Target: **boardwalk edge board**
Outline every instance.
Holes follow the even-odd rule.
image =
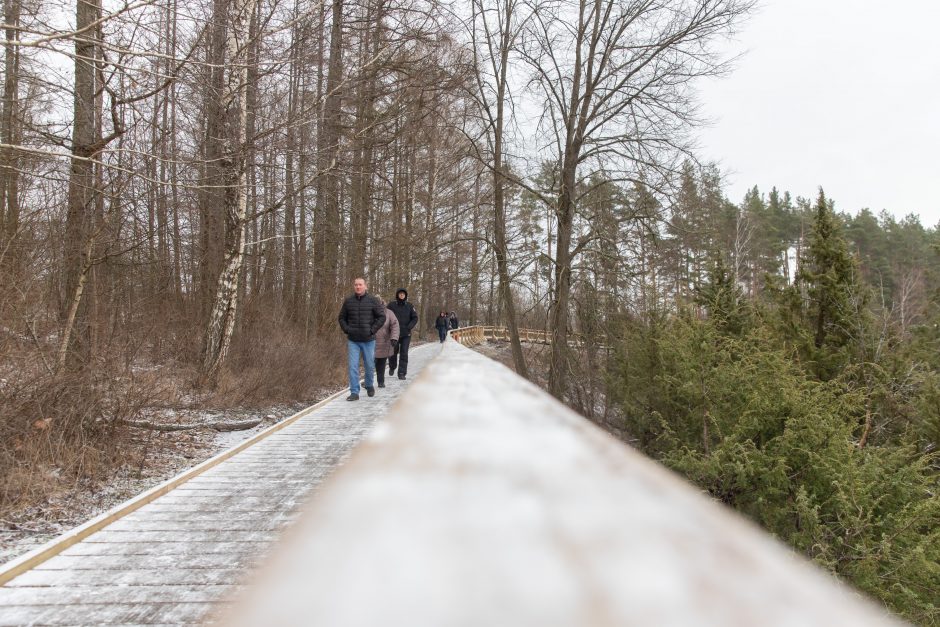
[[[279,422],[253,436],[148,490],[124,502],[81,525],[70,530],[29,552],[4,564],[0,564],[0,586],[4,585],[16,577],[28,571],[116,521],[169,492],[191,479],[199,475],[301,418],[345,394],[347,390],[341,390]]]

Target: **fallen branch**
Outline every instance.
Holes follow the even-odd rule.
[[[164,432],[171,432],[189,430],[203,428],[208,428],[223,432],[244,430],[253,428],[262,422],[262,418],[232,422],[219,422],[188,424],[167,424],[136,420],[121,420],[120,424],[137,428],[147,429]]]

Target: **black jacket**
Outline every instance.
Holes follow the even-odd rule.
[[[449,327],[449,319],[447,316],[443,316],[443,317],[439,315],[436,319],[435,323],[435,327],[439,329],[443,329],[447,330]]]
[[[385,307],[374,297],[365,292],[361,297],[354,294],[348,297],[344,302],[338,317],[339,323],[343,331],[352,342],[367,342],[375,339],[375,333],[381,328],[385,321]]]
[[[412,304],[407,301],[407,290],[402,288],[397,291],[394,300],[387,304],[387,308],[395,315],[399,323],[400,331],[400,337],[405,337],[410,336],[413,329],[418,324],[418,316],[415,309]],[[406,295],[403,301],[398,299],[397,295],[402,292]]]

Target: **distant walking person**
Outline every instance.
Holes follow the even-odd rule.
[[[400,331],[400,326],[397,317],[386,307],[386,314],[384,323],[376,333],[375,344],[375,368],[378,387],[385,388],[385,367],[387,359],[394,354],[394,350],[399,345]]]
[[[439,339],[442,344],[445,340],[447,335],[447,331],[449,327],[449,318],[447,312],[442,310],[436,319],[435,326],[439,334]]]
[[[449,323],[451,329],[457,329],[459,326],[459,322],[456,313],[452,311],[449,315]]]
[[[418,316],[413,305],[407,301],[408,293],[405,288],[398,288],[393,302],[387,305],[387,309],[393,313],[397,319],[400,331],[399,342],[393,353],[389,358],[389,375],[394,375],[397,367],[398,371],[398,378],[402,380],[406,379],[408,364],[408,353],[412,331],[418,322]]]
[[[356,278],[353,283],[354,293],[345,300],[338,317],[339,324],[347,336],[348,362],[348,370],[350,393],[346,401],[359,401],[360,384],[359,379],[359,361],[361,355],[365,368],[365,385],[368,396],[372,397],[375,393],[374,378],[375,335],[385,322],[385,308],[379,300],[367,293],[367,286],[364,278]]]

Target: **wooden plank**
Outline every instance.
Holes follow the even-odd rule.
[[[109,529],[105,529],[86,539],[87,543],[122,543],[126,542],[137,543],[143,542],[152,543],[158,543],[167,541],[197,543],[226,541],[233,542],[269,542],[276,538],[277,534],[271,531],[237,531],[233,530],[213,531],[182,531],[174,532],[171,537],[166,532],[154,531],[113,531]]]
[[[154,570],[103,570],[97,571],[75,570],[44,570],[34,569],[17,578],[8,585],[12,588],[19,587],[43,587],[66,586],[102,587],[157,586],[170,582],[174,585],[196,584],[200,586],[230,584],[238,582],[245,574],[244,569],[234,567],[226,569],[214,569],[210,568],[188,569],[173,568]]]
[[[283,516],[271,517],[263,517],[257,516],[251,517],[205,516],[198,518],[185,520],[161,518],[162,519],[131,520],[123,519],[109,526],[108,530],[118,532],[163,532],[164,536],[172,537],[181,532],[200,531],[231,532],[276,531],[284,527],[291,518]]]
[[[213,607],[212,603],[176,603],[154,604],[137,603],[133,604],[108,605],[98,604],[74,604],[67,606],[16,606],[4,609],[0,616],[0,627],[21,627],[25,625],[110,625],[123,623],[139,625],[166,624],[198,624]]]
[[[0,587],[0,607],[5,608],[18,605],[26,606],[89,604],[119,604],[158,603],[204,603],[216,601],[226,595],[240,591],[240,586],[227,584],[210,586],[206,585],[198,587],[165,584],[157,586],[93,587],[84,586],[62,587],[56,589],[53,595],[48,587]]]
[[[110,543],[90,543],[84,542],[76,544],[62,552],[61,556],[86,556],[109,555],[133,556],[156,555],[177,555],[219,553],[230,553],[242,555],[260,554],[271,546],[271,542],[266,541],[244,542],[225,541],[196,543],[172,541],[158,543],[140,542]]]
[[[131,560],[125,555],[115,555],[81,556],[61,554],[36,567],[34,571],[59,570],[84,571],[146,570],[191,569],[237,569],[256,564],[259,558],[259,552],[252,555],[245,555],[240,552],[221,553],[214,552],[201,554],[191,553],[177,555],[164,553],[153,555],[136,556]],[[5,590],[3,586],[0,591]]]

